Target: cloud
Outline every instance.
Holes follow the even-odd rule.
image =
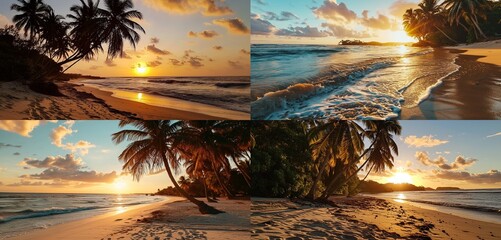
[[[153,68],[161,65],[163,63],[157,60],[156,61],[152,61],[147,63],[147,66]]]
[[[14,156],[17,156],[22,155],[18,152],[13,153]]]
[[[242,66],[240,62],[238,61],[234,61],[228,60],[228,63],[231,67],[236,68],[241,68]]]
[[[144,0],[147,5],[156,9],[160,9],[170,13],[186,15],[187,14],[191,14],[199,12],[206,16],[219,16],[231,14],[234,12],[228,7],[226,6],[220,6],[220,4],[216,4],[216,0]],[[217,3],[222,2],[221,0]]]
[[[248,34],[250,31],[248,27],[238,18],[230,18],[226,19],[219,19],[213,20],[213,23],[221,26],[226,28],[230,32],[236,34]]]
[[[216,37],[219,35],[216,31],[210,30],[205,30],[199,33],[196,33],[192,31],[191,30],[188,34],[189,37],[198,37],[202,38],[209,39]]]
[[[160,55],[167,55],[172,54],[168,51],[162,50],[156,47],[155,44],[151,44],[153,45],[148,45],[147,47],[147,51],[148,51],[155,54]]]
[[[109,67],[113,67],[117,66],[113,61],[112,59],[106,59],[104,63]]]
[[[294,20],[299,19],[297,16],[290,12],[284,11],[283,11],[279,14],[281,15],[271,12],[266,12],[263,16],[264,19],[268,20],[283,21]]]
[[[197,68],[204,66],[203,62],[202,64],[202,59],[199,57],[189,57],[189,60],[188,58],[187,63],[189,63],[192,67]]]
[[[251,33],[257,35],[268,35],[272,33],[274,31],[275,27],[275,26],[268,21],[266,20],[261,19],[259,15],[255,14],[251,14]]]
[[[30,134],[36,127],[47,122],[58,122],[56,121],[50,121],[28,120],[0,120],[0,130],[2,130],[15,133],[20,135],[24,137],[31,137]]]
[[[372,36],[369,33],[365,32],[361,32],[350,29],[347,28],[342,25],[340,25],[332,23],[322,23],[321,27],[327,27],[330,31],[331,35],[340,38],[367,38]]]
[[[313,10],[313,11],[317,16],[317,17],[332,21],[339,22],[351,22],[356,20],[357,18],[357,14],[351,10],[347,8],[347,6],[343,3],[337,4],[335,1],[325,0],[323,4],[319,7]]]
[[[408,1],[406,0],[397,0],[389,7],[390,13],[390,14],[394,16],[398,19],[401,19],[407,9],[412,8],[418,8],[417,3]]]
[[[450,142],[445,140],[434,139],[432,135],[418,137],[414,135],[409,135],[411,136],[406,137],[404,141],[407,144],[412,147],[418,147],[416,148],[425,147],[433,147],[444,144]]]
[[[19,164],[29,167],[44,169],[41,173],[37,174],[23,175],[19,177],[26,179],[49,180],[63,180],[84,182],[107,183],[111,183],[118,177],[115,171],[108,173],[99,173],[95,171],[87,171],[83,170],[83,162],[81,158],[77,158],[72,154],[68,154],[65,156],[49,156],[43,160],[39,160],[26,158]]]
[[[368,17],[368,11],[364,10],[362,13],[363,18],[360,19],[361,24],[367,27],[376,29],[387,30],[391,29],[394,30],[398,30],[398,23],[395,21],[381,14],[378,14],[377,18],[372,17]]]
[[[501,136],[501,132],[500,132],[493,134],[486,137],[489,138],[499,136]]]
[[[318,38],[321,37],[326,37],[330,35],[330,33],[326,31],[320,30],[316,27],[312,27],[308,26],[302,27],[297,26],[295,27],[291,27],[287,29],[279,29],[274,35],[283,36],[306,37]]]
[[[133,58],[129,55],[124,51],[124,53],[123,51],[120,57],[120,58],[125,59],[131,59]]]
[[[0,149],[6,147],[19,148],[23,147],[20,145],[16,145],[1,143],[0,141]]]
[[[241,48],[240,53],[247,55],[251,54],[250,53],[250,51],[243,49],[242,50]]]
[[[444,157],[440,156],[436,159],[434,159],[434,160],[429,157],[427,153],[418,151],[415,155],[416,159],[424,165],[427,166],[435,166],[445,170],[452,170],[463,169],[472,165],[476,162],[477,162],[477,159],[471,159],[473,158],[466,159],[462,156],[457,156],[452,164],[448,164],[446,159]]]
[[[154,37],[150,39],[150,43],[153,44],[158,44],[160,42],[159,38],[155,37]]]
[[[177,66],[183,66],[184,64],[184,62],[176,59],[168,59],[170,60],[172,65]]]
[[[224,48],[221,46],[213,46],[213,49],[216,50],[221,50]]]
[[[70,151],[73,152],[79,151],[81,153],[80,154],[84,155],[88,154],[89,149],[95,147],[95,145],[94,145],[89,142],[81,140],[76,143],[64,143],[62,142],[64,138],[68,135],[70,135],[75,132],[72,128],[74,121],[66,121],[64,124],[57,127],[53,129],[50,136],[52,141],[52,144],[56,146]]]
[[[77,158],[72,154],[68,154],[65,156],[57,156],[55,157],[51,156],[47,157],[43,160],[38,160],[29,158],[25,158],[19,165],[32,167],[37,168],[57,168],[70,171],[80,169],[83,165],[82,158]]]
[[[199,68],[204,66],[202,58],[192,54],[196,53],[192,50],[186,50],[184,55],[181,60],[175,59],[168,59],[170,60],[172,65],[177,66],[183,66],[187,64],[195,68]]]
[[[478,174],[466,172],[444,171],[434,171],[434,177],[450,180],[462,181],[466,181],[471,183],[484,184],[492,184],[501,182],[501,172],[497,170],[491,170],[486,173],[480,173]]]
[[[266,5],[266,2],[263,0],[255,0],[256,3],[257,1],[257,3],[262,5]]]

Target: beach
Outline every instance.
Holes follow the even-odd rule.
[[[372,197],[359,196],[351,198],[339,197],[331,197],[332,205],[308,202],[297,200],[257,198],[252,199],[251,213],[252,233],[253,239],[396,239],[498,239],[501,235],[501,225],[492,223],[468,219],[445,213],[417,207],[404,202],[397,202]]]
[[[196,206],[182,198],[173,197],[164,201],[130,207],[123,211],[117,211],[97,216],[56,225],[45,229],[32,231],[11,239],[65,239],[70,237],[75,240],[86,239],[236,239],[249,239],[249,201],[243,200],[221,200],[217,203],[210,204],[226,213],[215,215],[203,215],[199,213]]]
[[[127,119],[131,118],[151,120],[162,119],[193,120],[210,119],[240,119],[245,120],[250,118],[249,113],[223,109],[209,105],[197,103],[166,97],[156,97],[151,102],[148,94],[133,94],[136,100],[124,91],[117,91],[130,98],[115,97],[113,92],[101,90],[97,88],[80,84],[76,81],[69,82],[56,82],[60,91],[64,96],[59,97],[46,95],[34,92],[29,87],[17,82],[6,82],[0,83],[0,115],[3,119],[22,120],[30,119],[35,120],[75,119],[82,120],[111,119]]]
[[[498,57],[501,53],[501,39],[496,41],[484,42],[447,48],[451,53],[458,54],[455,62],[460,68],[455,72],[443,79],[442,83],[430,91],[430,96],[419,105],[411,108],[404,108],[401,113],[400,119],[469,119],[473,120],[480,119],[501,119],[501,59]]]

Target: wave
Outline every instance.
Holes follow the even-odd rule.
[[[442,202],[438,202],[422,200],[406,199],[400,199],[402,200],[412,202],[428,204],[442,206],[458,208],[469,210],[485,212],[492,213],[501,214],[501,209],[493,208],[492,207],[478,206],[463,204],[458,203]]]
[[[278,49],[268,48],[262,49],[255,51],[251,51],[251,54],[252,58],[262,58],[278,56],[292,56],[310,54],[325,55],[329,55],[335,53],[341,52],[342,48],[321,48],[301,47],[295,47],[297,48],[293,48],[285,49],[284,48]]]
[[[223,88],[241,88],[250,87],[251,83],[249,82],[232,82],[228,83],[216,83],[215,86]]]
[[[268,119],[271,113],[292,108],[299,105],[304,104],[304,101],[316,96],[327,93],[329,93],[365,76],[372,72],[389,66],[397,62],[399,58],[393,58],[378,58],[369,60],[356,64],[347,66],[343,68],[330,68],[308,82],[306,83],[298,83],[281,90],[266,93],[264,96],[251,103],[252,113],[252,119]]]
[[[0,224],[3,223],[9,222],[14,220],[25,219],[42,217],[56,215],[65,214],[83,211],[104,208],[102,207],[81,207],[77,208],[58,209],[42,210],[36,210],[28,209],[16,212],[13,214],[18,214],[4,218],[0,218]]]

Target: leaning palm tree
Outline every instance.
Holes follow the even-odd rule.
[[[418,4],[419,9],[415,10],[420,18],[419,23],[421,30],[425,33],[425,37],[436,29],[452,42],[457,43],[454,39],[449,36],[440,26],[446,21],[443,15],[443,8],[439,5],[438,0],[424,0]]]
[[[134,179],[139,181],[140,177],[150,172],[155,172],[162,169],[165,169],[172,183],[178,192],[190,201],[198,206],[200,212],[204,214],[217,214],[222,212],[196,199],[179,186],[173,174],[172,170],[179,170],[180,164],[180,160],[178,156],[178,150],[172,146],[172,145],[183,122],[177,122],[166,120],[151,121],[133,120],[122,120],[119,124],[120,128],[129,125],[133,125],[136,129],[123,130],[113,134],[112,139],[117,145],[125,140],[132,141],[118,157],[124,164],[122,169],[132,174]]]
[[[421,41],[422,39],[423,41],[423,32],[421,27],[419,23],[421,17],[419,11],[417,11],[411,8],[412,9],[407,9],[404,15],[403,16],[403,23],[404,29],[409,35],[414,37]]]
[[[322,198],[326,198],[338,190],[354,177],[355,175],[369,163],[373,165],[375,172],[384,171],[385,167],[389,167],[392,168],[394,159],[393,154],[394,153],[398,155],[398,147],[393,139],[393,135],[400,135],[401,131],[401,125],[396,121],[365,121],[366,128],[364,135],[371,141],[371,145],[353,162],[357,164],[362,157],[367,156],[367,157],[363,164],[361,165],[340,183],[338,183],[339,177],[336,178],[328,183],[326,190],[322,196]],[[350,169],[353,165],[349,164],[347,169]]]
[[[82,59],[89,60],[98,52],[103,50],[103,44],[108,44],[107,57],[111,59],[123,55],[124,39],[130,43],[135,48],[140,39],[140,36],[136,29],[144,33],[146,31],[136,22],[132,19],[142,19],[142,14],[138,11],[133,9],[134,6],[132,0],[105,0],[105,9],[99,8],[100,1],[87,0],[87,2],[80,0],[81,5],[76,5],[71,8],[72,14],[67,16],[74,21],[70,23],[73,27],[71,34],[74,44],[75,50],[73,54],[65,60],[57,64],[62,65],[75,62],[63,71],[67,70]]]
[[[488,2],[487,0],[444,0],[442,5],[448,12],[448,19],[451,24],[462,25],[468,32],[469,30],[465,26],[461,24],[461,20],[463,20],[472,27],[476,38],[479,39],[480,37],[487,38],[479,25],[479,18],[485,18],[485,14],[483,13],[483,9],[487,6]]]
[[[43,23],[43,19],[48,12],[50,8],[41,0],[18,0],[18,4],[12,4],[11,9],[20,12],[20,14],[14,16],[13,21],[17,29],[19,30],[23,29],[25,38],[29,34],[29,40],[34,40],[34,37],[38,34]]]

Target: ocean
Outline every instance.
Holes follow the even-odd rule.
[[[250,113],[249,97],[250,87],[250,80],[248,76],[246,77],[139,77],[117,78],[93,79],[79,80],[78,83],[82,83],[86,85],[108,91],[119,90],[134,93],[149,94],[155,96],[174,98],[191,102],[200,103],[217,107],[224,109]]]
[[[273,120],[284,119],[311,118],[364,119],[388,119],[397,118],[402,109],[415,107],[428,98],[432,89],[440,84],[444,78],[457,71],[460,67],[454,63],[457,55],[445,50],[434,50],[430,48],[418,48],[403,46],[352,46],[330,45],[283,45],[261,44],[252,46],[251,71],[252,118]]]
[[[417,191],[395,192],[375,194],[371,194],[371,196],[388,199],[391,199],[398,202],[408,202],[417,206],[447,213],[467,218],[484,221],[497,223],[501,224],[501,189],[473,189],[471,190],[455,190],[433,191]]]
[[[42,229],[54,225],[67,222],[67,221],[81,219],[109,212],[120,211],[124,211],[128,207],[136,205],[157,202],[165,199],[165,197],[140,195],[92,194],[63,194],[29,193],[0,193],[0,239],[15,236],[21,233],[35,229]]]

